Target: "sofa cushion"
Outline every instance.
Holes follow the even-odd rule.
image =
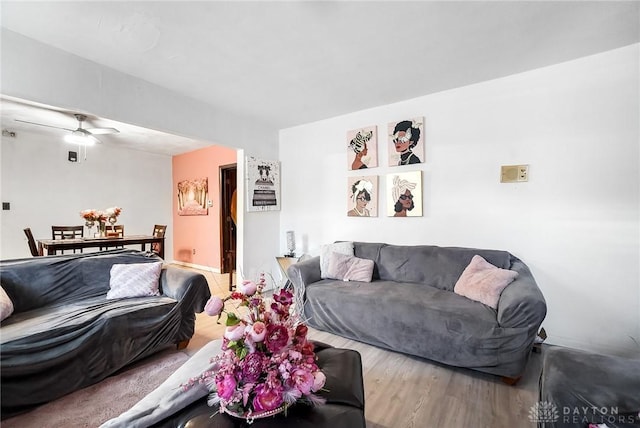
[[[329,257],[327,275],[329,278],[342,280],[345,281],[352,281],[371,282],[373,273],[374,264],[373,260],[365,259],[332,252]]]
[[[10,298],[7,294],[2,286],[0,286],[0,321],[4,320],[12,314],[14,309],[13,304]]]
[[[511,262],[509,253],[505,251],[450,247],[426,246],[427,245],[411,246],[384,245],[380,249],[376,262],[380,279],[405,283],[420,283],[435,287],[442,290],[453,291],[456,282],[475,254],[480,255],[494,265],[504,269],[509,269]]]
[[[354,255],[354,246],[353,242],[338,242],[324,245],[321,248],[320,259],[321,279],[329,278],[328,273],[328,269],[329,257],[332,252],[338,252],[336,253],[352,256]]]
[[[110,289],[107,293],[106,298],[111,299],[133,297],[156,296],[160,295],[159,290],[159,280],[163,262],[156,262],[153,263],[114,264],[111,268],[109,285]]]
[[[515,271],[498,268],[487,261],[479,255],[475,255],[469,264],[465,269],[456,283],[454,288],[454,292],[468,298],[482,303],[492,308],[497,309],[499,298],[502,291],[519,275]]]
[[[413,283],[400,284],[392,281],[382,281],[349,283],[335,280],[323,280],[307,286],[304,314],[309,326],[373,345],[443,362],[455,361],[459,366],[496,366],[502,354],[495,349],[503,347],[505,355],[509,355],[510,345],[503,345],[504,337],[514,333],[501,330],[497,322],[495,310],[451,292]]]

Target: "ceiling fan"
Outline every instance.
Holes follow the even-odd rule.
[[[65,136],[65,141],[72,143],[83,145],[91,145],[102,142],[93,135],[102,135],[119,133],[119,130],[112,128],[83,128],[83,123],[87,118],[85,114],[73,114],[78,121],[78,129],[73,129],[50,125],[34,122],[17,119],[14,120],[24,123],[70,131],[72,133]]]

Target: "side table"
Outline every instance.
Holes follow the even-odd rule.
[[[288,267],[295,263],[299,261],[299,257],[276,257],[277,262],[283,275],[283,279],[286,279],[285,283],[283,287],[285,289],[290,289],[293,285],[288,276],[287,271]]]

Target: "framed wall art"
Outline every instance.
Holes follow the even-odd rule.
[[[388,150],[389,166],[398,166],[422,163],[424,162],[424,117],[407,119],[396,122],[392,122],[388,124]]]
[[[247,211],[251,212],[280,210],[280,188],[281,184],[280,167],[280,161],[264,160],[253,157],[247,157],[246,165],[247,177]]]
[[[200,178],[196,179],[183,180],[177,183],[178,209],[178,215],[184,216],[195,215],[207,215],[208,213],[207,203],[208,191],[208,178]]]
[[[347,216],[354,217],[378,217],[378,176],[368,176],[366,177],[349,177],[348,180],[347,192],[348,206]]]
[[[391,217],[422,217],[422,171],[412,171],[410,172],[396,173],[388,174],[386,178],[387,192],[387,215]]]
[[[356,170],[377,167],[377,126],[370,126],[364,128],[352,130],[347,132],[347,141],[348,149],[347,148],[348,157],[347,155],[348,170]]]

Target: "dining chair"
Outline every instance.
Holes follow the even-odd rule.
[[[121,238],[124,237],[124,225],[107,225],[105,230],[106,232],[106,237],[117,237]],[[111,247],[107,247],[106,249],[113,248],[124,248],[123,244]],[[100,251],[103,251],[104,247],[100,247]]]
[[[84,237],[84,228],[83,224],[78,226],[52,226],[52,239],[76,239]],[[78,251],[82,254],[82,249],[75,250],[74,248],[73,252],[75,253]],[[62,250],[62,254],[64,254],[64,250]]]
[[[32,256],[36,257],[40,255],[34,238],[32,232],[30,228],[25,228],[24,231],[28,241],[28,245]]]
[[[167,225],[159,225],[155,224],[153,230],[153,234],[151,234],[155,237],[164,237],[166,232]],[[157,254],[161,254],[162,244],[160,243],[152,243],[151,246],[151,251]]]

